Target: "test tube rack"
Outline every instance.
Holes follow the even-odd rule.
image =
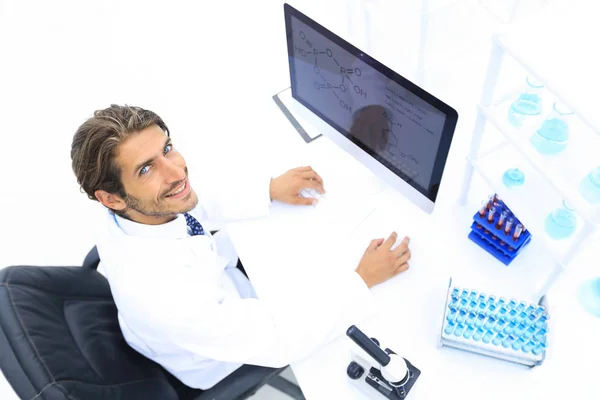
[[[542,365],[546,355],[548,326],[547,321],[549,317],[543,297],[537,305],[513,299],[508,301],[503,298],[492,295],[488,296],[476,291],[452,286],[452,278],[450,278],[443,315],[440,339],[440,348],[445,346],[520,364],[530,367]],[[463,300],[468,299],[465,307]],[[477,305],[471,307],[472,301]]]
[[[531,240],[531,234],[527,229],[519,236],[517,240],[513,239],[515,228],[519,221],[509,208],[502,201],[498,201],[495,205],[496,209],[492,220],[489,222],[487,212],[490,210],[486,210],[486,215],[482,217],[478,212],[474,215],[473,220],[468,238],[477,244],[504,264],[509,265]],[[508,215],[507,219],[512,217],[516,220],[507,233],[504,230],[505,225],[498,228],[498,223],[500,216],[503,211],[507,211]],[[497,199],[496,194],[493,199]]]

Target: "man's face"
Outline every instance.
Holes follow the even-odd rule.
[[[123,210],[128,217],[134,221],[146,224],[160,224],[170,221],[178,214],[190,211],[198,204],[198,198],[188,181],[188,172],[184,158],[172,145],[170,138],[166,136],[162,129],[156,125],[152,125],[129,138],[117,147],[116,160],[121,169],[121,179],[127,196],[124,200]]]

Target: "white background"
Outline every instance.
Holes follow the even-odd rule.
[[[253,134],[260,132],[264,115],[260,110],[274,106],[271,96],[289,85],[282,0],[233,1],[162,1],[0,0],[0,128],[3,146],[0,158],[0,267],[18,264],[58,265],[78,265],[94,242],[94,225],[102,209],[79,191],[70,164],[70,148],[72,137],[78,126],[96,110],[115,104],[137,105],[157,112],[168,124],[175,144],[185,156],[190,167],[226,165],[232,172],[273,149],[253,144]],[[399,34],[407,25],[393,24],[403,9],[418,10],[419,0],[373,1],[377,21],[371,43],[364,33],[362,10],[357,1],[327,0],[300,0],[292,3],[321,23],[367,51],[401,73],[412,74],[400,58],[416,59],[418,35]],[[485,69],[469,59],[459,58],[431,73],[431,81],[426,88],[456,107],[461,115],[450,157],[443,197],[454,200],[457,196],[472,128],[473,116]],[[462,38],[451,36],[459,21],[450,22],[445,29],[450,33],[429,39],[435,55],[437,42],[440,54],[447,51],[446,43],[462,44]],[[474,68],[471,80],[459,82],[441,78],[452,68],[463,71]],[[485,46],[470,48],[470,54],[486,61],[489,49]],[[7,383],[0,377],[0,399],[12,399]],[[530,4],[542,7],[547,2],[531,0]],[[481,33],[482,42],[487,43],[487,31]],[[445,84],[454,83],[454,92]]]

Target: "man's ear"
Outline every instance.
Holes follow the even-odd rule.
[[[98,201],[105,206],[110,209],[117,210],[117,211],[124,210],[127,206],[124,200],[119,196],[115,194],[110,193],[103,190],[95,190],[94,194]]]

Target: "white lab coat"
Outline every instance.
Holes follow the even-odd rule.
[[[306,356],[327,338],[338,334],[369,312],[372,302],[370,291],[356,272],[336,273],[335,296],[330,293],[331,278],[324,276],[314,280],[314,287],[290,287],[289,297],[281,298],[275,308],[255,298],[242,298],[226,271],[235,270],[236,256],[226,238],[221,235],[189,236],[183,215],[166,225],[150,226],[127,221],[125,232],[110,211],[97,244],[103,270],[109,282],[118,311],[118,319],[125,338],[131,347],[161,365],[188,386],[203,389],[210,388],[243,364],[281,367]],[[268,178],[241,177],[237,190],[213,192],[219,196],[207,197],[205,191],[199,191],[200,203],[192,213],[199,221],[233,219],[266,216],[270,206]]]

